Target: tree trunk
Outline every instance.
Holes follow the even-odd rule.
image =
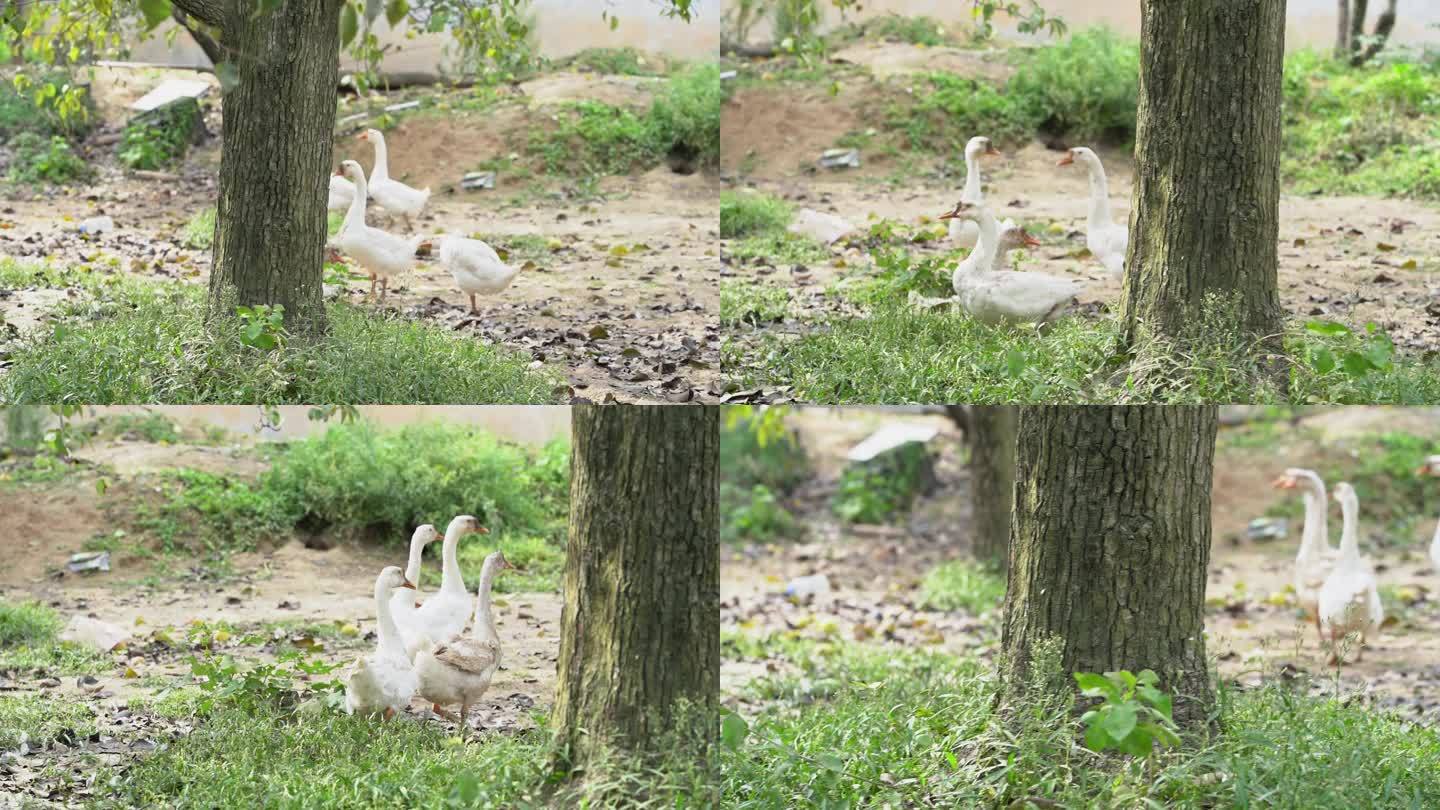
[[[969,463],[973,509],[972,553],[977,560],[1003,570],[1007,563],[1013,493],[1017,415],[1015,406],[971,406],[970,459]]]
[[[1365,20],[1368,15],[1368,0],[1354,0],[1350,20],[1351,28],[1349,38],[1349,46],[1352,52],[1358,52],[1361,47]]]
[[[1203,614],[1210,543],[1210,500],[1217,411],[1214,406],[1146,406],[1112,407],[1054,406],[1025,408],[1020,415],[1010,569],[1002,642],[1007,659],[1004,693],[1014,699],[1031,683],[1031,656],[1051,638],[1059,637],[1061,671],[1048,674],[1074,686],[1069,673],[1153,669],[1174,698],[1175,718],[1183,727],[1204,723],[1215,701],[1205,657]]]
[[[210,33],[204,24],[192,18],[179,7],[172,7],[172,19],[189,33],[191,37],[206,55],[213,67],[217,69],[221,63],[227,61],[222,46]]]
[[[1334,55],[1337,60],[1345,58],[1350,54],[1350,0],[1338,0],[1337,31],[1337,37]]]
[[[1352,67],[1358,67],[1371,59],[1384,47],[1396,24],[1398,0],[1388,0],[1387,7],[1379,16],[1370,42],[1364,46],[1363,50],[1357,49],[1351,60]]]
[[[235,306],[282,305],[286,324],[293,334],[312,335],[325,331],[322,280],[323,254],[326,237],[328,178],[332,164],[339,49],[338,13],[341,0],[288,0],[271,11],[258,13],[253,2],[229,0],[220,29],[222,40],[234,54],[236,83],[224,95],[223,147],[213,268],[210,283],[211,316],[232,312]]]
[[[1122,302],[1126,339],[1133,350],[1147,346],[1150,337],[1181,346],[1197,337],[1208,299],[1225,308],[1213,316],[1255,339],[1257,359],[1283,390],[1286,375],[1281,361],[1283,313],[1277,294],[1277,245],[1285,0],[1144,0],[1142,7],[1142,53],[1136,147],[1137,174]]]
[[[553,726],[570,771],[584,770],[609,747],[643,754],[688,741],[702,757],[714,732],[718,708],[719,646],[718,449],[719,409],[711,407],[576,406],[572,412],[573,440],[570,527],[563,586],[564,602]]]

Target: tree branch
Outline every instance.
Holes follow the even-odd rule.
[[[172,0],[172,9],[178,10],[200,22],[216,28],[222,28],[225,14],[225,0]]]
[[[172,18],[188,32],[214,66],[218,67],[222,62],[227,61],[224,50],[221,46],[198,21],[191,17],[177,5],[172,5]]]

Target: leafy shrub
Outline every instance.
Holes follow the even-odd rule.
[[[1074,677],[1084,696],[1101,699],[1100,704],[1086,711],[1079,720],[1086,728],[1084,739],[1087,747],[1098,752],[1114,749],[1138,757],[1149,757],[1156,746],[1173,747],[1180,745],[1171,713],[1171,697],[1156,687],[1159,679],[1155,672],[1146,668],[1137,675],[1126,670],[1104,673],[1075,673]]]
[[[1139,65],[1139,45],[1105,28],[1091,28],[1031,52],[1007,84],[1006,92],[1023,111],[1025,118],[1036,122],[1042,131],[1082,141],[1105,140],[1116,143],[1128,143],[1134,138],[1138,103]]]
[[[746,492],[756,485],[762,485],[770,491],[787,494],[812,474],[809,461],[799,441],[798,435],[780,425],[779,435],[770,435],[758,417],[736,411],[727,416],[721,430],[719,459],[722,483],[727,482]]]
[[[722,484],[721,500],[722,514],[721,539],[726,542],[765,542],[794,537],[801,533],[801,527],[794,517],[770,489],[761,484],[755,484],[747,494],[728,484]]]
[[[763,194],[725,191],[721,193],[719,216],[720,237],[725,238],[736,238],[780,232],[788,225],[793,214],[791,207],[785,201]]]
[[[692,66],[672,77],[653,102],[647,122],[657,153],[682,156],[708,168],[718,167],[720,155],[720,130],[721,90],[718,64],[705,63]]]
[[[636,76],[655,75],[660,72],[655,64],[636,49],[631,47],[611,48],[595,48],[591,47],[580,51],[562,61],[560,66],[579,71],[610,75],[632,75]]]
[[[19,74],[10,81],[0,80],[0,141],[7,140],[22,133],[32,133],[43,136],[62,136],[72,139],[82,138],[92,130],[96,120],[93,100],[86,88],[73,81],[70,75],[62,71],[52,71],[39,75]]]
[[[293,512],[279,496],[232,476],[191,469],[175,469],[159,472],[152,488],[158,498],[136,502],[130,517],[132,527],[158,540],[161,551],[199,553],[215,557],[234,551],[252,550],[262,540],[279,538],[294,527]]]
[[[85,181],[94,174],[88,163],[76,153],[66,139],[58,135],[47,137],[34,132],[22,132],[13,138],[12,145],[14,155],[7,177],[14,182],[37,184],[44,183],[55,185]]]
[[[887,129],[899,134],[910,148],[954,154],[962,152],[965,144],[975,133],[983,132],[998,142],[1013,143],[1029,139],[1040,120],[1028,106],[1021,104],[1012,91],[1000,91],[986,81],[947,73],[928,73],[917,78],[911,95],[892,100],[882,113]]]
[[[379,429],[363,421],[332,426],[322,434],[291,444],[260,483],[296,522],[353,530],[370,529],[404,546],[416,524],[433,523],[441,530],[455,515],[472,514],[493,532],[560,538],[566,511],[555,507],[568,503],[568,446],[556,443],[541,453],[538,465],[524,448],[499,441],[491,434],[465,426],[442,424],[411,425],[394,431]]]
[[[131,169],[158,170],[171,165],[183,158],[194,139],[201,121],[198,103],[192,99],[182,99],[132,119],[125,125],[118,148],[120,161]]]
[[[842,520],[849,523],[882,524],[896,514],[907,512],[916,498],[933,483],[933,469],[929,452],[921,442],[910,442],[885,452],[866,462],[852,463],[842,474],[832,502],[832,510]]]
[[[108,439],[136,439],[151,443],[174,443],[180,441],[180,432],[175,422],[157,412],[143,414],[116,414],[103,416],[76,429],[78,433],[91,437],[102,437]]]

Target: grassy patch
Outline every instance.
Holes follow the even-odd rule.
[[[695,65],[670,77],[658,91],[649,110],[642,114],[600,102],[580,101],[561,106],[555,115],[555,126],[533,130],[526,150],[541,161],[547,173],[565,175],[596,175],[623,174],[650,169],[669,157],[683,159],[701,167],[714,168],[719,161],[720,84],[716,65]]]
[[[939,20],[925,15],[909,16],[888,13],[862,22],[847,23],[828,37],[834,44],[863,39],[881,41],[900,42],[930,47],[959,44],[960,38],[953,32],[948,30]]]
[[[74,150],[66,139],[58,135],[46,136],[31,132],[24,132],[15,136],[11,144],[15,154],[8,173],[9,181],[21,183],[60,185],[86,181],[94,175],[92,169]]]
[[[979,614],[994,610],[999,607],[1004,598],[1006,590],[1006,581],[1003,575],[970,560],[952,560],[936,566],[926,575],[918,602],[921,607],[943,611],[963,610],[973,614]]]
[[[772,435],[772,431],[738,410],[727,417],[722,428],[720,450],[720,481],[721,537],[728,542],[764,542],[802,537],[805,529],[784,503],[784,498],[810,475],[810,464],[796,434],[780,425],[779,435]]]
[[[1245,693],[1223,692],[1217,733],[1190,737],[1185,748],[1157,755],[1148,765],[1129,757],[1094,755],[1080,744],[1080,729],[1068,699],[1053,706],[1036,705],[1004,729],[993,715],[993,667],[975,659],[849,644],[839,655],[805,657],[805,674],[773,676],[754,681],[747,690],[772,701],[763,714],[754,716],[743,745],[721,749],[725,805],[734,808],[924,806],[942,796],[945,807],[1021,807],[1027,797],[1062,807],[1426,807],[1440,801],[1440,774],[1429,766],[1440,753],[1440,735],[1377,709],[1317,698],[1276,685]]]
[[[722,540],[731,543],[753,542],[765,543],[800,537],[805,529],[773,491],[762,484],[755,484],[748,492],[728,484],[721,485],[722,524],[720,534]]]
[[[720,300],[720,324],[725,327],[732,327],[740,324],[763,325],[783,321],[786,316],[791,298],[790,289],[776,285],[727,280],[722,282]]]
[[[75,270],[43,270],[0,261],[0,285],[23,288],[34,285],[75,288],[82,292],[60,305],[58,322],[14,347],[11,367],[0,386],[0,399],[12,402],[149,403],[465,403],[543,403],[552,401],[558,378],[551,371],[531,372],[527,356],[458,336],[438,326],[381,315],[344,303],[329,306],[329,335],[314,343],[288,342],[270,351],[246,344],[238,318],[204,325],[205,291],[193,285],[180,286]]]
[[[556,66],[563,69],[609,75],[626,75],[641,76],[660,75],[664,73],[663,64],[654,62],[637,49],[629,47],[612,48],[600,47],[592,47],[580,51],[558,62]]]
[[[25,672],[39,672],[56,675],[69,675],[93,673],[108,664],[108,658],[90,648],[58,640],[58,634],[63,625],[63,619],[55,611],[37,603],[0,601],[0,670],[17,670]]]
[[[720,237],[729,239],[783,232],[794,213],[788,203],[761,193],[747,193],[726,191],[721,194],[719,214]]]
[[[93,713],[87,704],[70,700],[54,700],[37,695],[0,696],[0,750],[15,749],[23,739],[33,747],[42,747],[53,741],[68,738],[71,746],[97,731]]]
[[[825,262],[832,257],[827,246],[813,239],[786,231],[773,231],[740,239],[723,246],[723,252],[729,259],[738,263],[762,263],[768,265],[794,264],[807,265]]]
[[[209,250],[213,245],[216,227],[217,210],[213,205],[196,212],[186,223],[182,236],[182,242],[189,248],[199,250]]]
[[[1119,352],[1119,320],[1066,318],[1040,332],[1031,327],[987,326],[958,313],[915,311],[897,302],[876,304],[867,318],[828,318],[797,339],[766,335],[746,344],[732,342],[725,347],[725,364],[740,385],[759,387],[790,385],[797,400],[838,404],[864,402],[908,403],[1175,402],[1279,403],[1283,398],[1272,388],[1255,386],[1250,344],[1225,327],[1223,319],[1206,316],[1193,339],[1180,346],[1145,348],[1143,360],[1128,365]],[[1343,404],[1429,404],[1440,400],[1440,361],[1399,355],[1376,344],[1378,333],[1362,331],[1320,335],[1293,325],[1286,338],[1292,401]],[[1346,366],[1333,360],[1351,354],[1376,357],[1377,366]]]

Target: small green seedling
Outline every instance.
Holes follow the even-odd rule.
[[[1137,675],[1127,671],[1096,673],[1075,673],[1074,677],[1084,696],[1103,699],[1102,703],[1087,711],[1080,720],[1086,726],[1085,746],[1099,753],[1113,748],[1136,757],[1149,757],[1157,742],[1163,747],[1177,746],[1179,741],[1172,715],[1172,697],[1155,687],[1159,680],[1155,672],[1146,668]]]

